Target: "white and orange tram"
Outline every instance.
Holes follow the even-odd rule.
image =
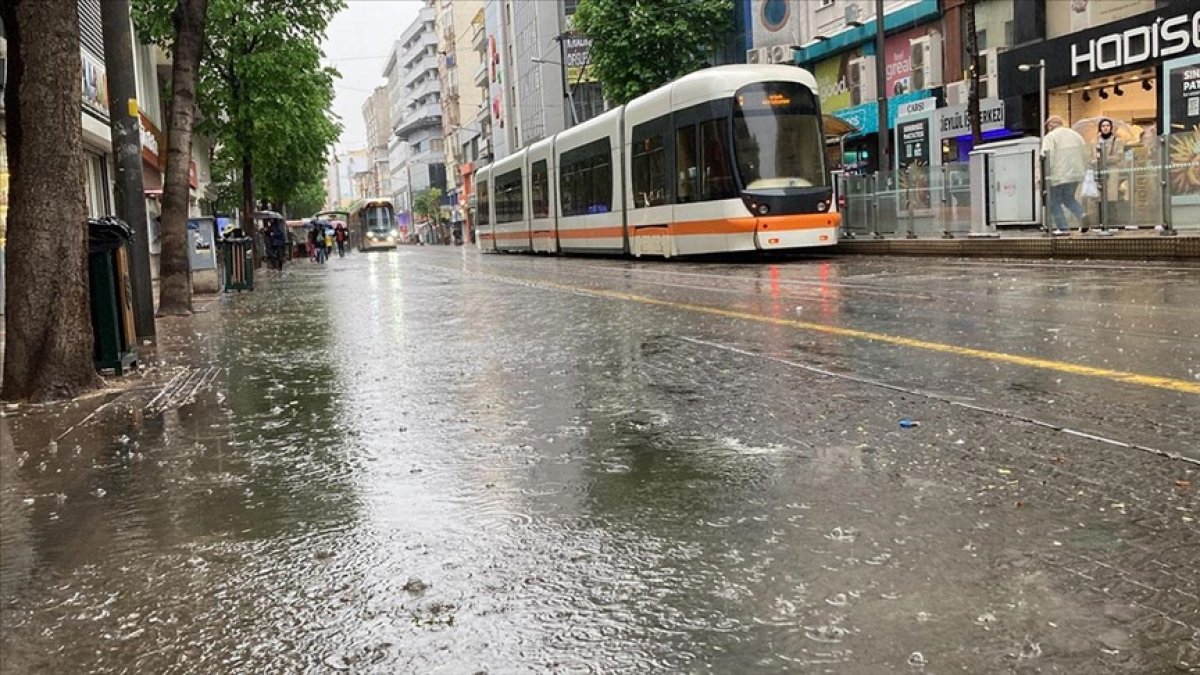
[[[697,71],[586,122],[534,144],[476,171],[476,232],[479,248],[489,251],[624,254],[666,256],[835,245],[840,219],[832,203],[832,191],[824,162],[824,138],[815,77],[800,68],[777,65],[731,65]]]

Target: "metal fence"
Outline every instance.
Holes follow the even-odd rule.
[[[1200,233],[1200,129],[1192,132],[1154,137],[1136,145],[1126,145],[1114,156],[1098,153],[1094,142],[1087,147],[1093,179],[1100,196],[1087,198],[1077,191],[1077,199],[1086,211],[1084,226],[1125,230],[1153,230],[1164,234]],[[843,238],[947,238],[964,236],[987,228],[978,213],[972,230],[972,199],[988,199],[987,187],[972,186],[968,163],[951,163],[933,167],[918,165],[866,175],[841,176]],[[1046,217],[1040,216],[1042,231],[1047,229]],[[1037,224],[1016,230],[1037,229]]]

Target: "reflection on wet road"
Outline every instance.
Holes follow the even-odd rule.
[[[160,377],[76,407],[9,410],[0,429],[1,669],[6,672],[783,672],[1164,672],[1200,667],[1200,530],[1197,499],[1200,355],[1200,271],[1188,267],[976,264],[942,260],[821,260],[649,262],[477,255],[474,251],[421,248],[293,267],[253,293],[217,300],[206,314],[165,325]],[[1108,378],[1111,371],[1157,380]]]

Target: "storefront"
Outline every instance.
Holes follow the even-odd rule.
[[[817,80],[822,112],[842,119],[854,126],[858,131],[843,138],[845,151],[839,162],[831,162],[831,167],[851,173],[870,173],[881,168],[877,155],[879,126],[876,81],[875,20],[853,25],[815,44],[796,50],[796,63],[811,71]],[[884,28],[887,33],[882,54],[886,96],[888,100],[887,129],[893,129],[902,107],[934,98],[935,90],[926,84],[923,71],[914,75],[914,41],[928,40],[932,53],[941,52],[940,11],[938,0],[919,0],[912,4],[888,13],[884,16]],[[883,162],[885,169],[892,162]]]
[[[1068,22],[1077,32],[999,54],[1000,88],[1009,110],[1008,127],[1034,135],[1043,121],[1038,119],[1039,74],[1036,67],[1021,73],[1019,65],[1044,62],[1048,113],[1060,115],[1070,124],[1085,130],[1103,117],[1114,120],[1134,142],[1140,142],[1147,133],[1157,135],[1163,131],[1163,109],[1157,94],[1165,61],[1200,53],[1200,10],[1195,3],[1175,3],[1080,30],[1077,24],[1085,20],[1097,21],[1109,18],[1075,13],[1067,2],[1058,11],[1071,13],[1059,19],[1047,15],[1048,24]],[[1153,7],[1142,0],[1133,0],[1125,5],[1135,8]]]
[[[1020,72],[1019,65],[1045,63],[1047,114],[1059,115],[1091,144],[1099,137],[1099,122],[1105,118],[1113,121],[1115,153],[1095,153],[1097,170],[1104,174],[1104,223],[1119,226],[1151,226],[1161,222],[1164,204],[1155,169],[1163,163],[1166,142],[1181,156],[1189,145],[1184,133],[1200,119],[1200,96],[1189,99],[1197,115],[1188,118],[1189,73],[1196,70],[1195,63],[1200,52],[1200,6],[1196,3],[1171,3],[1154,9],[1143,0],[1131,0],[1125,9],[1150,6],[1149,10],[1083,29],[1066,36],[1000,53],[1001,95],[1005,96],[1009,128],[1036,135],[1042,120],[1038,120],[1038,69]],[[1187,169],[1171,173],[1182,191],[1190,190],[1190,176],[1199,172],[1188,158],[1184,160]],[[1093,223],[1100,218],[1098,202],[1088,204]],[[1060,24],[1070,18],[1073,27],[1083,20],[1072,15],[1056,19]],[[1172,115],[1172,105],[1183,106]],[[1200,194],[1200,174],[1195,187]],[[1200,72],[1194,80],[1200,88]],[[1162,141],[1168,131],[1173,138]]]

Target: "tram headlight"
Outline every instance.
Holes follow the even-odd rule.
[[[767,215],[770,211],[770,207],[765,203],[761,203],[757,205],[756,211],[758,215],[763,216]]]
[[[817,203],[816,206],[817,211],[821,212],[825,212],[829,209],[829,204],[825,201],[822,200]]]

